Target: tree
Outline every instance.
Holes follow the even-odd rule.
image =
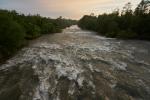
[[[142,15],[146,13],[149,13],[150,11],[150,0],[142,0],[135,10],[135,14],[138,15]]]
[[[78,25],[84,29],[95,30],[96,32],[97,26],[97,17],[93,16],[86,15],[79,21]]]
[[[1,59],[1,55],[4,57],[10,56],[12,54],[24,45],[25,41],[29,39],[33,39],[38,37],[42,35],[43,34],[59,32],[64,28],[74,24],[77,22],[74,20],[61,18],[57,20],[58,19],[54,19],[43,17],[41,17],[41,16],[37,14],[38,15],[30,15],[26,16],[23,14],[17,13],[17,12],[13,10],[14,11],[2,10],[0,8],[0,61]]]
[[[129,1],[126,5],[125,3],[125,7],[124,5],[122,12],[122,15],[132,15],[132,5]]]
[[[0,50],[1,48],[0,53],[1,51],[3,55],[9,55],[13,52],[14,52],[23,45],[24,41],[24,38],[25,34],[23,28],[16,22],[12,20],[6,16],[4,15],[0,15],[0,23],[1,21],[0,26],[0,46],[1,46]]]
[[[78,24],[81,28],[95,31],[102,35],[104,35],[108,37],[122,38],[129,39],[145,39],[150,40],[150,14],[149,10],[150,6],[150,1],[148,0],[142,0],[136,9],[134,13],[133,14],[132,7],[132,6],[130,2],[126,4],[125,5],[123,8],[122,13],[123,14],[119,15],[119,11],[118,9],[113,12],[114,13],[107,14],[103,14],[98,16],[98,18],[95,16],[94,15],[90,16],[85,15],[80,19]]]
[[[26,31],[26,39],[33,39],[40,36],[41,35],[41,31],[40,27],[36,25],[31,23],[27,23],[25,27]]]

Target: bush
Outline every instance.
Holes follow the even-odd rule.
[[[50,23],[46,23],[42,25],[42,34],[54,33],[57,32],[57,27],[53,25],[55,24]]]
[[[106,36],[106,37],[115,38],[116,37],[116,33],[114,32],[109,32],[111,33],[107,33]]]
[[[39,37],[41,35],[41,31],[40,27],[31,23],[30,23],[26,25],[26,34],[25,38],[29,39],[33,39]]]
[[[117,35],[116,37],[118,38],[127,39],[132,39],[137,38],[137,34],[131,31],[120,31]]]
[[[14,52],[23,45],[24,41],[24,38],[25,34],[23,28],[16,22],[12,20],[6,16],[4,16],[0,15],[0,23],[1,21],[0,26],[0,50],[1,48],[0,52],[2,52],[3,56],[6,55],[8,56],[9,55]]]
[[[79,26],[80,27],[84,29],[93,30],[95,30],[96,32],[97,28],[97,17],[93,16],[91,16],[85,15],[79,22],[78,24]]]

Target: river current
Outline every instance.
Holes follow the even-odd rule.
[[[68,28],[64,29],[62,33],[59,33],[48,35],[43,36],[38,39],[31,41],[30,45],[24,48],[13,57],[4,64],[0,66],[0,100],[150,100],[150,42],[146,41],[134,40],[121,40],[103,37],[94,32],[82,30],[75,25]]]

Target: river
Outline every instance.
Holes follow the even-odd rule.
[[[150,100],[150,42],[146,41],[134,40],[121,40],[103,37],[98,35],[94,32],[82,30],[75,25],[64,29],[62,33],[51,34],[43,36],[35,40],[31,41],[30,45],[24,48],[20,51],[15,56],[10,59],[4,64],[0,66],[0,100]]]

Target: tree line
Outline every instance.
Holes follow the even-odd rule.
[[[36,38],[44,34],[61,32],[62,29],[71,25],[76,24],[76,21],[74,20],[69,19],[65,19],[61,17],[54,19],[43,17],[37,14],[38,15],[26,15],[17,13],[15,10],[10,11],[6,10],[0,9],[0,60],[9,56],[13,54],[17,51],[22,47],[27,44],[27,40]]]
[[[87,15],[83,16],[79,21],[77,25],[83,29],[85,29],[95,31],[101,35],[103,35],[109,37],[115,38],[130,39],[143,39],[150,40],[150,0],[142,0],[138,5],[134,11],[131,9],[132,7],[131,3],[129,3],[125,4],[122,11],[120,13],[119,9],[115,10],[115,11],[109,14],[104,14],[97,16],[99,17],[93,15],[95,14]]]

